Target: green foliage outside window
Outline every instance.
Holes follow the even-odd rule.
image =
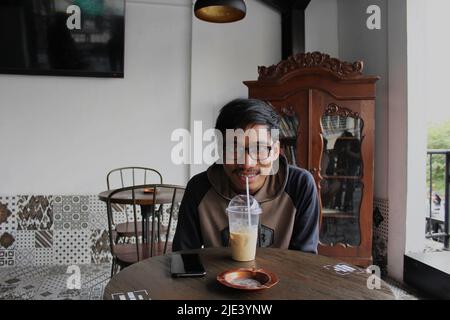
[[[427,148],[429,149],[450,150],[450,120],[437,124],[430,125],[428,128],[428,139]],[[433,184],[432,188],[434,192],[436,192],[443,198],[445,191],[445,182],[444,178],[445,174],[445,155],[433,155],[432,165],[433,171],[432,173],[433,177]],[[427,158],[427,188],[429,188],[430,182],[429,177],[430,173],[429,162],[429,158]]]

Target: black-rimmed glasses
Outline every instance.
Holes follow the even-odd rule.
[[[225,148],[226,154],[227,159],[234,159],[232,160],[240,159],[244,159],[246,153],[248,153],[251,159],[256,160],[263,160],[261,161],[267,160],[270,156],[271,152],[273,148],[273,143],[272,145],[262,144],[256,144],[251,146],[247,147],[236,145],[232,146],[228,146]]]

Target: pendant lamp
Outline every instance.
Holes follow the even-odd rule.
[[[194,6],[194,13],[196,17],[200,19],[208,22],[221,23],[225,23],[232,22],[240,20],[244,18],[246,14],[246,6],[244,0],[197,0]]]

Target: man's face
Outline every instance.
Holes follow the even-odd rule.
[[[274,142],[269,131],[266,126],[257,124],[249,126],[245,129],[245,136],[235,139],[226,139],[226,145],[224,151],[225,160],[224,163],[224,170],[231,182],[233,189],[239,193],[246,193],[246,177],[248,177],[250,193],[254,194],[262,187],[273,166],[273,162],[278,159],[280,150],[279,141]],[[235,140],[233,145],[232,140]]]

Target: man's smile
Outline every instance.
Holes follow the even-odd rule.
[[[243,186],[245,186],[246,182],[246,178],[248,178],[249,184],[252,184],[255,180],[260,174],[260,170],[243,170],[237,169],[239,170],[235,170],[234,174],[236,175]]]

